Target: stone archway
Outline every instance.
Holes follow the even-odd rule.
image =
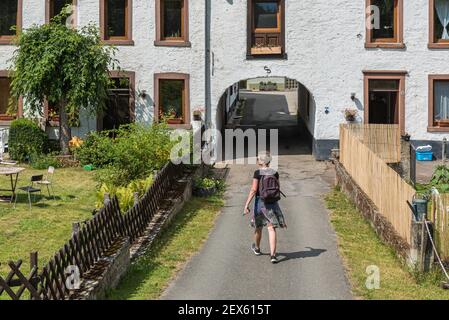
[[[279,140],[287,153],[299,153],[312,152],[313,137],[315,116],[315,103],[311,93],[300,81],[282,76],[265,76],[240,80],[227,87],[218,99],[215,116],[215,128],[223,134],[225,129],[240,129],[244,130],[275,129],[279,130]]]

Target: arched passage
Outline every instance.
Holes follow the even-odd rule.
[[[228,87],[221,96],[217,105],[215,122],[216,128],[222,132],[223,138],[225,129],[257,130],[262,129],[277,129],[279,138],[279,154],[297,154],[312,153],[312,148],[315,114],[315,104],[311,92],[301,83],[297,80],[282,76],[267,76],[241,80]]]

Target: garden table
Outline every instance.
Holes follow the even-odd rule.
[[[8,202],[6,201],[12,202],[15,196],[15,192],[17,184],[19,174],[23,171],[25,170],[25,168],[19,167],[12,167],[8,166],[2,167],[0,165],[0,175],[9,176],[10,178],[10,182],[11,188],[9,189],[0,189],[0,191],[8,191],[12,193],[12,195],[10,196],[0,196],[0,202]]]

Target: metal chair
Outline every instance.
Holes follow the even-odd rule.
[[[45,177],[42,181],[37,181],[36,183],[41,185],[45,185],[47,188],[48,194],[53,197],[53,201],[55,199],[52,181],[55,170],[56,169],[52,166],[48,167],[47,175]],[[51,194],[50,191],[50,187],[51,189]]]
[[[42,195],[42,190],[34,187],[34,183],[36,183],[43,180],[43,175],[36,175],[31,177],[31,183],[29,186],[21,187],[17,188],[20,190],[27,192],[29,203],[30,213],[31,211],[31,194],[34,193],[40,192]],[[14,208],[15,208],[18,196],[18,194],[17,193],[15,197]]]

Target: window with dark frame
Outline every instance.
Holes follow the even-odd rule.
[[[127,39],[127,20],[128,0],[106,0],[105,11],[106,22],[105,27],[105,39]]]
[[[259,55],[282,55],[284,52],[284,11],[285,9],[284,0],[248,0],[248,55],[256,56]]]
[[[0,0],[0,39],[9,40],[13,38],[18,31],[13,29],[15,25],[19,30],[20,26],[20,14],[19,10],[20,8],[19,4],[19,0]]]
[[[399,80],[395,79],[369,79],[369,117],[368,122],[371,124],[399,124]]]
[[[60,14],[61,13],[63,8],[68,5],[73,5],[73,0],[50,0],[49,17],[51,19]]]
[[[429,118],[428,131],[440,131],[449,132],[449,75],[429,75],[429,103],[428,101],[429,108]]]
[[[189,84],[190,78],[188,74],[178,73],[156,73],[154,77],[155,122],[159,122],[165,120],[170,126],[186,127],[190,127],[190,103]]]
[[[54,103],[47,103],[47,118],[49,121],[53,121],[55,122],[59,121],[59,110],[58,106]]]
[[[373,0],[372,3],[373,6],[378,6],[380,15],[379,18],[379,28],[372,28],[372,41],[388,41],[395,42],[397,37],[397,1],[393,0]]]
[[[123,76],[119,76],[115,77],[111,77],[110,85],[108,89],[108,97],[102,123],[102,130],[111,130],[118,129],[120,126],[132,123],[133,119],[133,114],[131,100],[131,82],[130,78]]]
[[[166,117],[169,121],[174,122],[184,123],[185,115],[184,116],[185,102],[185,81],[180,79],[159,79],[159,113],[161,118]]]
[[[184,0],[165,0],[161,2],[162,6],[161,11],[161,15],[163,19],[162,26],[162,39],[165,40],[171,39],[174,40],[183,40],[183,23],[184,17],[183,10],[184,12],[183,4]]]
[[[101,38],[107,43],[119,45],[134,45],[132,38],[132,0],[100,0],[100,30]]]
[[[449,48],[449,0],[429,0],[429,48]]]
[[[10,78],[6,76],[0,76],[0,121],[11,120],[12,120],[17,116],[13,114],[9,114],[10,107],[11,101],[11,78]]]
[[[76,4],[76,0],[46,0],[46,23],[47,23],[57,15],[59,15],[62,11],[62,10],[65,6],[70,5],[74,6]],[[75,25],[75,20],[72,14],[71,19],[71,21],[63,21],[63,23],[69,23],[73,25]]]
[[[405,83],[406,71],[378,70],[363,70],[364,78],[364,122],[368,124],[398,124],[400,128],[401,134],[405,134]]]
[[[367,0],[367,14],[371,19],[367,19],[367,28],[366,32],[367,36],[365,47],[372,47],[399,48],[404,47],[403,40],[403,0]],[[371,6],[377,7],[379,14],[378,20],[374,17],[377,10],[372,9]]]
[[[156,0],[156,37],[155,46],[190,46],[189,39],[188,24],[188,0]]]

